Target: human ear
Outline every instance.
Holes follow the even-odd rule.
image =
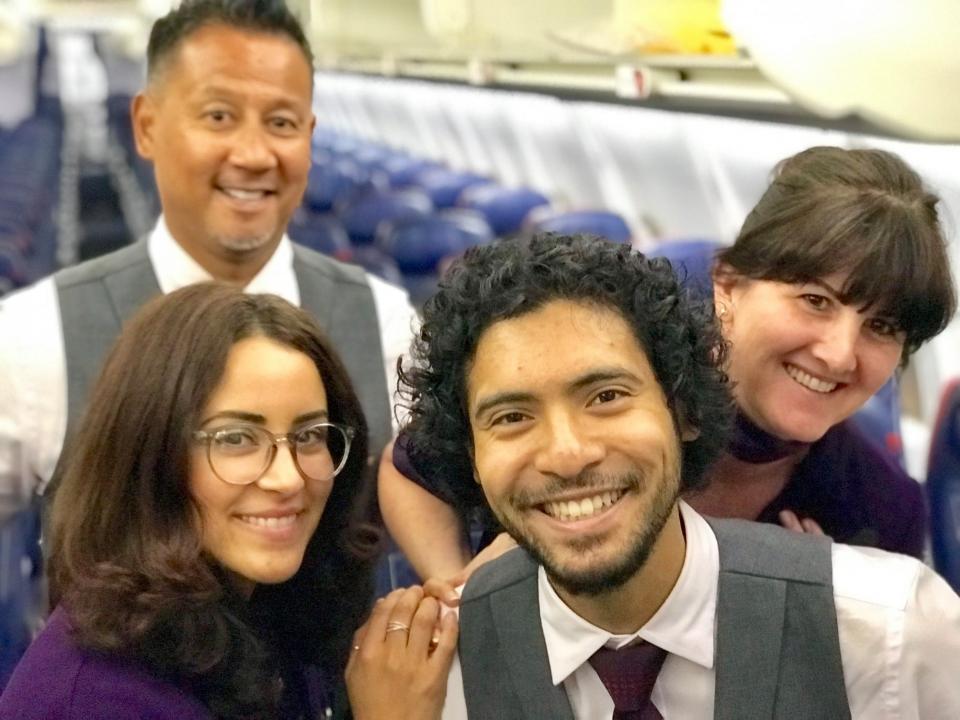
[[[155,99],[142,91],[134,97],[131,106],[131,119],[136,149],[139,155],[146,160],[152,160],[154,155],[155,138],[154,140],[156,113]]]
[[[743,279],[733,268],[725,263],[718,262],[712,271],[714,303],[716,316],[722,322],[730,321],[734,307],[734,291]]]
[[[691,442],[699,438],[701,433],[700,428],[694,425],[686,419],[681,418],[679,424],[680,438],[683,443]]]

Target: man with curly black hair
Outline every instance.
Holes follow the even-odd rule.
[[[449,271],[436,296],[427,302],[412,365],[401,377],[409,393],[408,450],[416,465],[450,479],[457,503],[475,504],[480,493],[497,519],[519,546],[482,566],[468,579],[460,603],[460,648],[448,682],[443,720],[650,718],[867,718],[879,696],[897,697],[908,717],[954,717],[960,708],[953,669],[932,668],[922,658],[960,656],[960,602],[941,578],[912,558],[834,544],[827,538],[739,520],[706,520],[680,499],[681,492],[697,486],[724,443],[732,406],[723,367],[726,349],[710,309],[686,298],[668,264],[599,239],[547,235],[472,249]],[[418,634],[381,605],[357,645],[347,683],[379,682],[384,707],[359,707],[364,717],[390,717],[390,706],[411,689],[409,668],[432,658],[396,660],[405,633]],[[904,650],[897,661],[870,649],[883,640],[891,612],[902,614]],[[427,703],[419,717],[439,717],[440,708]]]

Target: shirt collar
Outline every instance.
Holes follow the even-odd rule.
[[[162,214],[147,239],[147,250],[162,292],[166,294],[191,284],[213,280],[212,276],[172,237]],[[299,288],[293,267],[293,247],[288,237],[284,235],[273,254],[261,270],[244,288],[247,293],[269,293],[277,295],[298,307],[300,303]]]
[[[638,631],[630,635],[614,635],[591,624],[572,611],[560,598],[550,584],[541,566],[538,575],[538,587],[541,621],[553,683],[559,685],[590,658],[601,646],[622,647],[638,637],[706,668],[713,668],[715,620],[719,567],[719,553],[716,538],[708,523],[681,499],[679,505],[686,535],[686,553],[679,578],[667,598],[651,619]]]

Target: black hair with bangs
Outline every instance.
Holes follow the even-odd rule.
[[[894,153],[871,149],[848,150],[835,147],[812,147],[779,163],[772,183],[748,216],[734,245],[718,253],[719,273],[725,267],[751,279],[798,283],[818,280],[838,272],[849,273],[843,287],[837,288],[840,301],[890,319],[904,334],[903,360],[946,327],[956,310],[956,295],[944,235],[937,210],[938,196],[925,188],[919,175]]]

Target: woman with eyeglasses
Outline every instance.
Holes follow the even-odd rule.
[[[205,283],[183,289],[149,303],[127,326],[108,358],[66,462],[66,472],[53,504],[49,578],[61,601],[16,670],[0,702],[0,719],[40,719],[328,718],[346,710],[341,678],[372,593],[371,566],[378,533],[364,522],[367,434],[365,419],[344,368],[309,315],[278,298]],[[435,686],[442,688],[455,643],[455,623],[436,626],[437,603],[420,603],[420,590],[394,593],[376,606],[385,637],[431,660]]]

